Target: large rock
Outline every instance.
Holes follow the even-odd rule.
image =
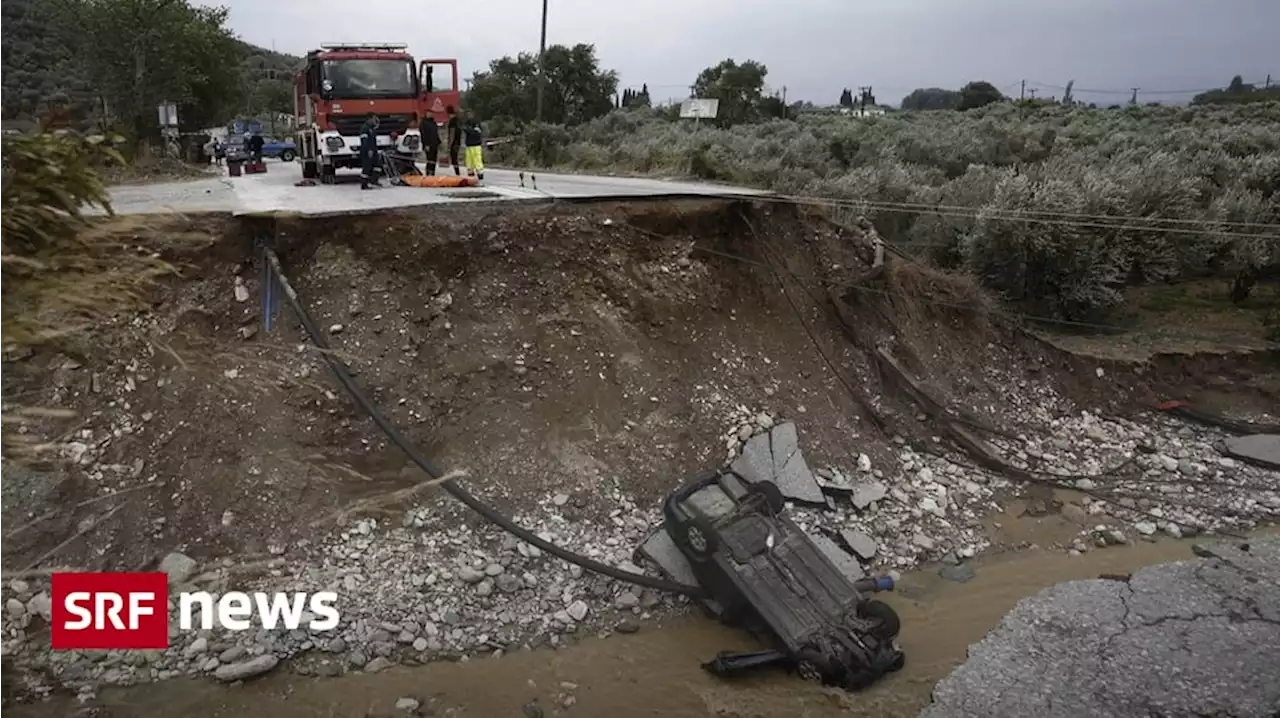
[[[177,552],[167,554],[160,564],[159,570],[167,574],[170,585],[177,586],[185,582],[196,572],[197,562],[184,554]]]
[[[877,544],[875,540],[864,532],[850,529],[841,531],[841,538],[850,549],[854,555],[865,561],[869,561],[873,559],[877,551]]]
[[[1280,538],[1253,539],[1246,550],[1223,542],[1196,551],[1203,559],[1154,566],[1136,572],[1128,581],[1090,580],[1062,583],[1020,602],[988,636],[970,648],[968,660],[934,687],[934,704],[922,713],[922,718],[956,718],[998,716],[1035,716],[1039,718],[1122,718],[1138,715],[1193,716],[1274,716],[1280,714],[1280,681],[1275,680],[1280,659],[1280,545]]]
[[[279,660],[274,654],[265,654],[243,662],[219,666],[214,673],[216,679],[225,682],[231,682],[248,679],[268,672],[278,666]]]
[[[1228,456],[1267,468],[1280,470],[1280,435],[1272,434],[1256,434],[1247,436],[1233,437],[1225,441],[1224,451]]]

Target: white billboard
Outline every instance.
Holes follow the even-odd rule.
[[[680,118],[708,119],[712,119],[716,117],[718,112],[718,99],[701,99],[691,98],[684,101],[681,106]]]
[[[164,102],[158,106],[158,119],[161,127],[177,127],[179,124],[177,107],[176,103]]]

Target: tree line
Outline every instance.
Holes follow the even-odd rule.
[[[157,106],[164,102],[177,103],[184,130],[220,125],[236,115],[293,112],[292,77],[301,59],[268,51],[238,40],[227,25],[226,8],[198,6],[184,0],[10,0],[3,5],[3,113],[6,120],[38,121],[83,129],[90,126],[117,131],[134,140],[146,140],[158,135]],[[104,125],[112,117],[112,127]]]
[[[66,125],[81,126],[106,117],[116,118],[115,129],[136,140],[157,135],[156,107],[163,101],[177,102],[185,130],[216,126],[240,114],[257,116],[293,112],[292,77],[302,58],[268,51],[238,40],[227,25],[227,9],[196,5],[188,0],[10,0],[3,5],[3,112],[5,120],[54,117]],[[648,86],[620,89],[617,72],[601,67],[593,44],[548,46],[542,63],[545,72],[541,121],[554,124],[577,125],[621,108],[653,107]],[[767,91],[768,66],[753,60],[738,61],[728,58],[699,72],[690,85],[695,96],[720,101],[716,124],[723,126],[795,116],[811,104],[798,102],[787,105],[779,93]],[[487,68],[474,72],[463,103],[485,120],[514,130],[538,120],[539,60],[533,52],[491,60]],[[917,89],[902,99],[903,110],[970,110],[1008,99],[989,81],[973,81],[956,91],[934,87]],[[1192,104],[1253,102],[1280,98],[1280,90],[1273,87],[1255,88],[1237,76],[1226,88],[1197,95]],[[876,104],[869,88],[855,93],[845,87],[837,103],[846,108]],[[662,110],[673,119],[679,112],[673,103]]]

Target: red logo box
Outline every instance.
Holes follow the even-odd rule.
[[[168,648],[168,582],[166,573],[53,573],[52,578],[52,649],[59,650],[163,649]]]

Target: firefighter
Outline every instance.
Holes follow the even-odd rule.
[[[377,113],[370,113],[360,129],[360,136],[359,153],[361,164],[361,189],[369,189],[381,186],[375,170],[375,161],[377,153],[377,140],[379,121]]]
[[[425,174],[429,176],[435,175],[441,140],[438,126],[433,115],[428,114],[423,120],[420,128],[425,156]]]
[[[479,123],[472,113],[468,112],[466,121],[463,125],[463,131],[465,147],[465,162],[469,176],[475,176],[479,180],[484,180],[483,147],[483,133]]]
[[[450,161],[457,176],[461,175],[459,164],[459,156],[462,138],[461,125],[461,121],[454,106],[450,105],[446,107],[447,119],[446,127],[449,150]]]

